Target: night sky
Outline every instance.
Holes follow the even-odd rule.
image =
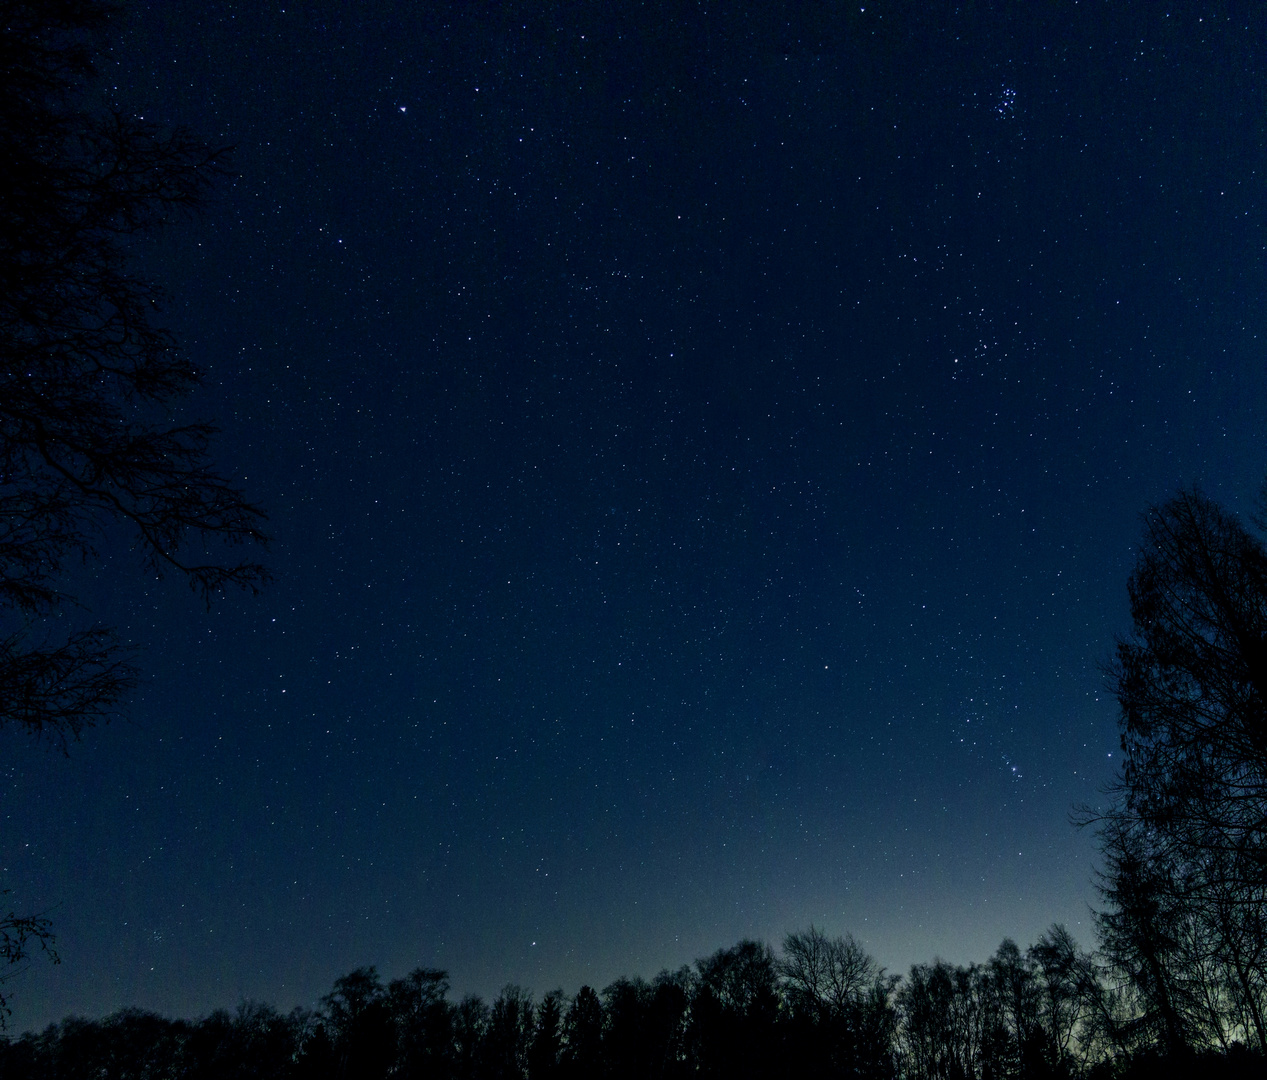
[[[206,211],[137,252],[171,297],[165,318],[208,377],[187,413],[219,422],[218,462],[271,514],[273,583],[260,598],[231,594],[207,611],[179,580],[148,581],[124,545],[84,572],[79,595],[141,648],[146,679],[124,716],[61,752],[13,730],[0,735],[0,863],[19,909],[51,911],[63,965],[36,961],[12,989],[15,1029],[131,1004],[191,1016],[247,998],[312,1006],[339,974],[372,963],[388,978],[420,965],[448,968],[456,991],[491,995],[510,980],[540,992],[676,967],[738,940],[815,926],[855,936],[891,971],[925,960],[983,961],[1007,935],[1026,945],[1057,920],[1090,947],[1095,837],[1069,824],[1074,804],[1098,802],[1117,765],[1116,709],[1100,668],[1128,623],[1125,588],[1145,507],[1192,483],[1243,514],[1267,471],[1267,220],[1267,14],[1258,4],[944,3],[585,5],[159,1],[134,4],[101,68],[111,101],[236,147],[236,179],[219,186]]]

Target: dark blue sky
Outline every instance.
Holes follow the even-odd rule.
[[[15,987],[15,1026],[134,1004],[190,1015],[247,997],[311,1005],[338,974],[371,962],[391,976],[421,964],[449,968],[456,990],[492,993],[509,980],[543,991],[675,967],[746,935],[772,939],[810,924],[855,935],[891,970],[937,955],[965,963],[1063,920],[1087,946],[1095,844],[1067,818],[1113,777],[1117,721],[1098,668],[1126,626],[1125,589],[1143,508],[1191,482],[1244,512],[1267,471],[1263,183],[1267,162],[1267,19],[1256,4],[799,4],[743,16],[730,5],[419,5],[312,2],[136,4],[102,70],[117,102],[237,146],[237,180],[222,186],[207,212],[141,253],[172,294],[169,322],[210,377],[190,411],[221,422],[220,460],[272,514],[274,584],[260,600],[231,597],[206,613],[178,582],[147,583],[121,548],[83,586],[95,609],[143,646],[148,679],[125,719],[88,734],[67,759],[4,733],[2,866],[24,907],[52,907],[64,964],[33,966]]]

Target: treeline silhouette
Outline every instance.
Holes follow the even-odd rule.
[[[599,993],[585,985],[572,998],[555,989],[539,998],[515,985],[507,986],[490,1005],[473,994],[453,1002],[446,972],[423,968],[384,984],[373,967],[339,977],[316,1010],[298,1008],[286,1015],[267,1005],[250,1003],[194,1021],[174,1020],[131,1008],[97,1021],[75,1018],[0,1043],[1,1080],[69,1080],[111,1078],[374,1080],[391,1077],[437,1080],[578,1080],[693,1077],[841,1077],[944,1080],[1077,1077],[1262,1076],[1267,1057],[1244,1044],[1244,1022],[1221,1042],[1179,1047],[1160,1043],[1139,1020],[1147,1011],[1129,978],[1079,949],[1064,927],[1055,926],[1026,951],[1007,939],[986,963],[962,967],[939,961],[914,966],[904,979],[886,974],[852,937],[829,937],[816,929],[788,935],[780,953],[750,939],[653,979],[619,978]]]

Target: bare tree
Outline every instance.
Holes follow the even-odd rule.
[[[0,158],[0,386],[0,722],[65,739],[116,709],[137,678],[132,656],[104,626],[86,625],[67,631],[55,616],[77,605],[62,584],[67,567],[93,558],[116,525],[130,531],[144,571],[181,576],[205,599],[231,585],[256,591],[268,575],[260,564],[231,557],[221,546],[265,541],[262,512],[212,466],[208,452],[215,429],[203,422],[172,422],[173,409],[199,382],[200,374],[157,320],[161,291],[133,270],[128,247],[137,239],[198,207],[210,183],[224,172],[224,155],[183,131],[167,131],[92,101],[92,50],[115,8],[99,0],[0,0]]]
[[[778,968],[788,998],[793,1007],[842,1017],[866,1000],[876,980],[882,977],[882,970],[851,935],[834,938],[811,926],[809,930],[790,934],[785,938]]]

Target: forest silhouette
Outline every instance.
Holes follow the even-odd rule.
[[[1238,1039],[1247,1029],[1223,988],[1209,982],[1206,1015],[1188,1015],[1192,1045],[1170,1046],[1151,1029],[1131,975],[1080,949],[1064,928],[1056,925],[1025,951],[1007,939],[986,963],[958,967],[939,960],[914,966],[904,978],[887,975],[851,936],[831,937],[815,929],[787,935],[780,952],[750,939],[652,979],[619,978],[599,992],[585,985],[570,999],[557,989],[540,997],[510,984],[490,1004],[474,995],[451,1001],[447,973],[423,967],[384,984],[373,967],[339,977],[316,1010],[297,1008],[288,1014],[255,1002],[189,1022],[132,1009],[98,1020],[71,1018],[0,1045],[0,1078],[176,1077],[189,1078],[434,1078],[440,1080],[578,1080],[582,1078],[797,1077],[954,1078],[1260,1076],[1267,1058]],[[1200,978],[1201,972],[1172,970],[1174,978]]]

